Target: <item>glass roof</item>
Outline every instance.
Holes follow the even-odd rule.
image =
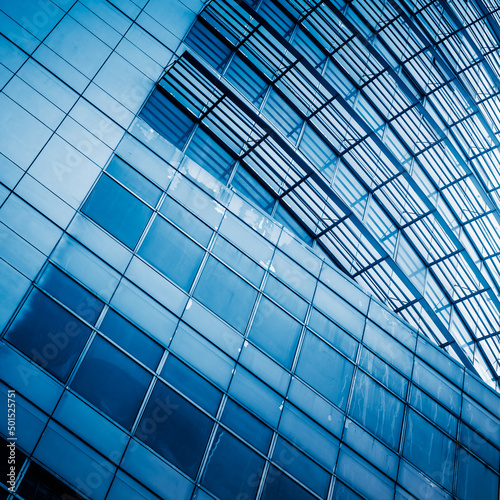
[[[306,0],[210,0],[185,40],[184,54],[168,68],[156,90],[185,113],[194,125],[190,136],[204,133],[235,160],[227,183],[247,172],[276,202],[268,211],[273,215],[285,210],[307,232],[307,241],[322,248],[342,270],[497,389],[500,372],[500,155],[500,8],[496,2],[454,0],[416,1],[355,0],[351,2]]]

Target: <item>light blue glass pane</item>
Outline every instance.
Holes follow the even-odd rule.
[[[365,370],[376,379],[394,392],[403,399],[405,400],[408,383],[407,379],[402,376],[392,368],[364,347],[363,346],[359,360],[359,366]]]
[[[266,115],[284,134],[293,144],[297,141],[302,125],[302,120],[299,115],[295,112],[275,90],[272,90],[263,109]]]
[[[109,338],[126,350],[133,356],[153,370],[158,366],[158,363],[163,353],[163,348],[149,337],[113,310],[109,309],[99,329]]]
[[[118,157],[114,156],[111,161],[106,170],[111,175],[117,180],[123,184],[145,201],[154,207],[158,201],[161,195],[161,190]]]
[[[268,86],[264,80],[240,57],[237,54],[232,60],[227,70],[224,75],[227,80],[232,84],[257,107],[259,108]]]
[[[341,408],[345,408],[346,403],[353,372],[354,366],[311,332],[307,332],[301,351],[298,365],[296,371],[297,375],[335,404]]]
[[[458,420],[444,408],[416,387],[412,385],[409,401],[411,405],[425,415],[433,422],[453,437],[456,438]]]
[[[476,498],[483,500],[496,500],[498,496],[499,479],[498,475],[493,472],[463,449],[459,449],[458,462],[457,482],[456,485],[458,498],[462,500],[467,500]]]
[[[404,449],[404,456],[433,479],[445,487],[446,489],[451,490],[453,478],[453,466],[455,447],[454,442],[416,413],[410,409],[408,416]]]
[[[160,212],[176,225],[182,229],[203,245],[206,247],[212,235],[212,230],[170,197],[166,197],[161,206]]]
[[[302,225],[291,215],[289,211],[280,204],[278,206],[274,216],[275,220],[279,222],[293,233],[293,234],[306,243],[310,245],[312,244],[312,239],[310,235]]]
[[[191,477],[195,477],[212,427],[212,421],[199,410],[163,383],[157,382],[136,432],[137,437]]]
[[[384,442],[394,449],[398,449],[404,410],[404,404],[362,372],[358,371],[352,400],[350,409],[350,413],[359,423],[372,432]]]
[[[312,500],[316,498],[308,492],[294,481],[275,467],[271,466],[268,473],[261,499],[264,500],[288,500],[292,499],[297,500]]]
[[[241,165],[239,165],[233,178],[231,184],[237,192],[248,198],[263,210],[268,213],[270,213],[274,204],[275,199],[273,195],[253,176]]]
[[[262,297],[248,337],[260,347],[285,366],[285,367],[290,368],[294,357],[301,329],[301,325],[272,302],[266,298]]]
[[[74,281],[53,265],[49,265],[44,272],[39,282],[40,287],[45,290],[77,314],[86,321],[94,325],[103,307],[103,303],[77,283]]]
[[[301,298],[278,280],[272,276],[269,276],[264,289],[264,292],[271,296],[273,299],[281,305],[289,312],[301,320],[304,320],[308,307],[307,302]]]
[[[185,364],[180,361],[173,355],[169,355],[161,372],[161,376],[174,387],[200,406],[213,415],[215,415],[222,396],[221,392]]]
[[[331,343],[333,345],[340,351],[351,359],[355,358],[359,343],[342,329],[315,309],[312,309],[309,321],[308,326],[324,339]]]
[[[149,373],[113,346],[97,335],[72,381],[71,387],[78,393],[125,428],[130,429],[133,423],[152,377]]]
[[[261,473],[264,466],[264,460],[240,441],[220,427],[216,434],[201,481],[202,485],[215,494],[222,500],[232,500],[236,498],[254,498],[258,487]]]
[[[274,462],[291,474],[301,482],[319,495],[325,498],[329,487],[330,475],[326,471],[316,464],[309,458],[281,437],[278,437],[272,458]]]
[[[106,175],[103,175],[98,182],[82,209],[83,212],[130,248],[134,248],[137,243],[152,212],[151,210],[138,199]]]
[[[239,405],[230,399],[228,399],[225,406],[221,421],[224,424],[264,454],[267,454],[273,433],[271,429]]]
[[[66,380],[91,332],[89,328],[45,295],[37,290],[33,290],[26,301],[10,327],[5,337],[9,342],[53,375],[63,381]]]
[[[500,469],[500,451],[462,422],[460,433],[460,442],[475,454],[481,458],[496,470]]]
[[[165,275],[185,290],[189,290],[204,254],[204,250],[197,245],[181,232],[166,221],[161,217],[157,215],[139,251],[139,255],[152,264]]]
[[[194,296],[214,312],[237,330],[243,332],[247,323],[258,292],[211,256],[206,264],[195,291]]]

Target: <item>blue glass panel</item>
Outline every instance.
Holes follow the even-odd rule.
[[[299,146],[299,149],[328,179],[332,179],[336,164],[337,156],[333,150],[319,137],[317,133],[313,131],[311,127],[307,124]]]
[[[288,500],[292,499],[297,500],[313,500],[315,497],[309,493],[303,488],[275,467],[271,466],[268,473],[261,499],[264,500]]]
[[[186,151],[186,155],[192,159],[220,181],[226,183],[235,160],[229,153],[214,140],[211,136],[201,129],[198,128]]]
[[[90,324],[94,325],[103,307],[103,303],[93,295],[54,266],[49,264],[42,276],[39,282],[40,287],[45,290]]]
[[[463,449],[459,449],[458,460],[458,466],[456,486],[457,490],[457,496],[462,500],[476,499],[485,500],[496,500],[498,497],[499,479],[498,475],[493,472]]]
[[[332,500],[363,500],[362,497],[357,494],[350,489],[338,480],[335,483],[335,487],[333,495]]]
[[[137,437],[191,477],[195,477],[212,427],[212,421],[198,409],[163,383],[157,382],[136,432]]]
[[[178,390],[210,413],[214,415],[216,414],[222,395],[220,391],[178,359],[174,355],[169,355],[161,372],[161,376]]]
[[[149,337],[113,310],[109,309],[106,314],[102,323],[100,329],[106,336],[115,342],[144,364],[153,370],[157,367],[163,352],[163,348]]]
[[[139,251],[139,255],[149,262],[182,288],[188,290],[192,283],[197,270],[203,258],[204,250],[197,245],[180,231],[174,227],[161,217],[157,215]]]
[[[267,298],[263,297],[260,302],[250,331],[248,337],[257,345],[267,352],[275,359],[289,369],[294,357],[301,329],[301,324],[296,321]]]
[[[240,441],[220,427],[217,431],[201,481],[201,484],[215,494],[222,500],[232,500],[236,498],[254,498],[256,493],[264,464],[264,460]]]
[[[107,173],[113,176],[117,180],[123,184],[145,201],[155,207],[162,193],[160,189],[117,156],[114,156],[106,169]]]
[[[404,456],[433,479],[451,491],[453,476],[453,463],[454,459],[455,445],[453,441],[415,412],[410,409],[408,416],[404,449]]]
[[[265,80],[258,75],[240,56],[236,55],[232,60],[224,76],[232,84],[257,107],[260,107],[263,98],[268,87],[268,85]]]
[[[306,243],[310,245],[312,244],[312,238],[303,226],[291,215],[289,211],[280,204],[278,206],[274,216],[275,220],[279,222],[288,229],[299,238]]]
[[[264,424],[258,419],[229,398],[226,403],[222,417],[221,422],[226,425],[232,430],[264,454],[267,454],[273,433],[271,429]]]
[[[109,177],[103,174],[82,208],[83,212],[130,248],[134,248],[138,241],[152,212],[147,206]]]
[[[91,333],[89,328],[45,295],[37,290],[33,290],[14,320],[5,337],[9,342],[49,372],[61,380],[65,382],[67,378]]]
[[[213,231],[196,217],[171,198],[166,196],[159,211],[180,228],[193,237],[205,247],[208,243],[212,235]]]
[[[258,292],[211,256],[206,265],[196,288],[194,296],[237,330],[243,332],[247,323]]]
[[[182,149],[186,142],[193,127],[194,122],[187,114],[182,111],[158,90],[155,90],[150,97],[140,115],[151,127],[170,142],[177,148]]]
[[[70,387],[125,428],[130,429],[133,423],[152,377],[147,371],[101,337],[96,336],[91,346],[77,372]]]
[[[488,442],[478,434],[462,422],[460,432],[460,442],[475,454],[486,462],[496,470],[500,469],[500,451]]]
[[[297,142],[302,125],[303,120],[301,118],[284,100],[275,90],[272,90],[265,105],[264,110],[266,115],[285,135],[293,143]]]
[[[277,302],[285,308],[289,312],[301,320],[304,320],[308,307],[308,303],[275,278],[273,276],[269,276],[265,286],[264,291],[268,294]]]
[[[359,422],[383,441],[394,449],[398,449],[404,410],[404,404],[382,387],[362,372],[358,371],[352,400],[350,410],[350,414]]]
[[[352,364],[316,336],[310,332],[307,332],[302,348],[296,372],[301,378],[339,407],[345,408],[346,402],[354,368]]]
[[[324,498],[326,497],[328,490],[330,478],[329,474],[301,452],[295,447],[279,436],[273,454],[273,461],[295,477],[309,488]]]
[[[270,213],[272,209],[275,200],[273,195],[241,165],[239,165],[233,178],[231,184],[235,190],[242,194],[268,213]]]

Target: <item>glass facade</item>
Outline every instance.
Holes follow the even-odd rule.
[[[0,427],[4,452],[0,499],[170,499],[174,500],[421,499],[499,500],[500,402],[498,395],[497,283],[495,276],[496,172],[491,161],[496,153],[497,10],[481,1],[424,4],[326,1],[136,0],[43,1],[0,5],[0,105],[3,112],[0,134],[0,327],[0,388],[6,412]],[[15,398],[15,426],[7,416],[7,402]]]

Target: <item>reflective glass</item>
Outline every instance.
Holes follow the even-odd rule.
[[[152,377],[149,373],[108,342],[97,335],[77,372],[70,387],[125,428],[130,429],[134,421]]]
[[[219,428],[214,438],[214,442],[210,451],[208,460],[200,483],[223,500],[232,500],[236,498],[254,498],[258,487],[261,473],[264,466],[264,460],[240,441],[223,429]]]
[[[84,213],[131,249],[135,247],[141,235],[152,212],[147,206],[109,177],[104,174],[100,179],[83,206],[82,211]]]
[[[163,353],[163,348],[140,330],[125,319],[113,310],[109,308],[99,329],[108,337],[140,361],[153,370],[158,366],[158,363]]]
[[[152,264],[164,274],[178,285],[185,290],[189,289],[193,281],[194,277],[204,255],[204,250],[197,245],[180,231],[170,224],[160,216],[157,216],[154,221],[139,251],[139,255]]]
[[[212,421],[198,409],[163,383],[157,381],[136,432],[137,437],[188,475],[194,478],[202,458],[212,427]]]
[[[467,500],[475,498],[483,500],[496,500],[498,494],[499,480],[498,475],[494,473],[465,450],[459,448],[458,459],[458,467],[456,484],[457,492],[457,497],[462,500]]]
[[[215,415],[222,395],[220,391],[178,359],[174,355],[169,355],[161,372],[161,376],[186,396],[210,413]]]
[[[308,303],[275,278],[273,276],[269,276],[265,286],[264,291],[268,294],[288,311],[301,320],[304,320],[308,307]]]
[[[69,308],[79,316],[91,324],[95,323],[103,307],[103,303],[80,285],[74,281],[53,265],[49,265],[44,272],[39,282],[39,286],[45,290]]]
[[[313,500],[315,497],[309,493],[302,487],[274,466],[271,466],[268,472],[261,499],[264,500],[288,500],[292,499],[297,500]]]
[[[257,345],[286,367],[290,368],[294,357],[301,329],[301,325],[267,298],[263,297],[260,302],[253,322],[248,337]]]
[[[38,290],[33,290],[26,301],[10,327],[5,337],[9,342],[49,372],[61,380],[65,382],[92,331],[75,317]]]
[[[311,332],[307,332],[302,348],[296,371],[296,374],[335,404],[342,408],[345,408],[346,402],[354,368],[354,366]]]
[[[214,258],[210,257],[206,264],[195,291],[194,296],[237,330],[243,332],[247,323],[258,292]]]

